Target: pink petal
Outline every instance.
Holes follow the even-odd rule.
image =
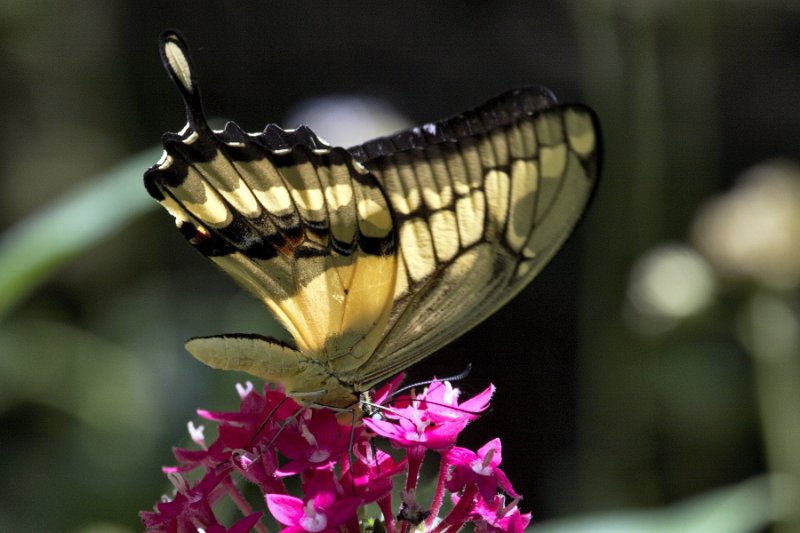
[[[445,401],[446,400],[445,395],[448,390],[452,390],[455,395],[455,391],[452,386],[448,387],[445,382],[439,381],[435,381],[429,385],[427,392],[425,395],[425,399],[433,401],[437,403],[450,403]]]
[[[295,497],[286,495],[274,494],[268,494],[266,497],[266,503],[271,513],[276,520],[283,525],[290,526],[298,524],[303,515],[303,501]]]
[[[257,512],[241,519],[235,523],[232,527],[227,530],[227,533],[248,533],[255,525],[260,519],[263,513],[261,512]]]
[[[508,533],[524,533],[525,528],[527,527],[531,520],[531,513],[521,514],[518,509],[515,509],[512,515],[507,518],[504,530]]]
[[[447,456],[448,463],[452,465],[465,465],[469,466],[470,463],[479,458],[475,453],[468,449],[460,447],[454,447],[448,451]]]
[[[337,494],[337,488],[333,478],[333,473],[325,470],[314,470],[312,476],[304,486],[303,489],[307,498],[313,499],[315,508],[320,509],[327,509],[336,500]]]
[[[478,412],[484,411],[488,406],[489,402],[495,391],[494,385],[490,385],[484,391],[464,402],[459,407],[467,411]]]
[[[286,428],[277,440],[277,445],[279,450],[290,459],[301,460],[305,460],[306,457],[310,448],[309,443],[296,430]]]
[[[396,376],[390,381],[375,391],[373,401],[375,404],[382,405],[389,395],[399,388],[400,384],[405,377],[404,372]]]
[[[355,516],[356,511],[363,502],[363,498],[352,497],[348,498],[345,498],[334,503],[325,511],[328,518],[328,528],[339,526],[350,518]]]
[[[492,501],[497,494],[497,482],[494,478],[486,476],[479,475],[474,477],[481,496],[485,501]]]
[[[432,429],[426,431],[425,434],[429,441],[433,439],[444,439],[451,440],[453,445],[460,432],[464,430],[469,421],[465,419],[462,419],[437,426]]]
[[[307,533],[305,529],[301,526],[297,525],[293,526],[289,526],[281,530],[281,533]],[[324,533],[328,530],[324,530],[320,532],[318,533]]]
[[[504,490],[506,493],[515,498],[522,498],[513,488],[509,480],[505,474],[501,469],[494,469],[494,475],[500,488]]]
[[[382,436],[389,438],[395,437],[398,433],[398,427],[393,423],[386,420],[382,420],[364,419],[363,422],[369,429]]]
[[[470,469],[463,467],[457,467],[452,472],[449,479],[446,482],[446,488],[451,492],[455,493],[463,489],[465,485],[475,477]]]
[[[292,460],[280,468],[275,470],[275,476],[281,478],[286,477],[298,474],[306,471],[310,469],[311,465],[307,461],[301,460]]]
[[[309,430],[319,442],[332,442],[338,437],[341,431],[341,427],[338,423],[335,415],[332,411],[324,410],[313,410],[314,415],[308,423]]]
[[[494,452],[489,464],[493,468],[500,464],[502,459],[502,451],[501,442],[499,438],[495,438],[479,449],[477,454],[482,460],[493,448]]]

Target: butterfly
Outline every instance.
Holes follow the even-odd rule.
[[[347,149],[328,145],[306,126],[285,130],[271,123],[260,133],[248,134],[231,121],[217,132],[208,127],[186,42],[177,32],[167,31],[160,37],[160,55],[167,72],[184,100],[188,120],[181,132],[163,134],[163,157],[144,174],[146,190],[174,217],[178,229],[191,244],[265,304],[290,333],[295,345],[253,334],[230,334],[189,339],[185,348],[199,360],[215,368],[238,370],[284,386],[288,393],[314,395],[317,404],[344,408],[356,404],[360,394],[422,359],[480,323],[524,288],[556,253],[583,214],[598,181],[601,155],[599,122],[592,109],[580,104],[560,105],[548,89],[531,87],[509,91],[457,116],[372,140]]]

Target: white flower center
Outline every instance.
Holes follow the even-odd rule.
[[[306,441],[310,446],[317,446],[317,441],[315,437],[308,428],[306,424],[302,423],[300,425],[300,431],[301,435]]]
[[[188,425],[188,429],[190,436],[193,441],[204,449],[207,449],[205,443],[204,430],[204,426],[195,426],[193,422],[189,420]]]
[[[426,441],[426,437],[424,433],[408,432],[407,431],[406,438],[407,440],[413,442],[422,442]]]
[[[241,383],[236,383],[235,385],[237,392],[241,399],[243,399],[252,392],[254,388],[252,382],[246,381],[245,385],[239,384]]]
[[[308,458],[308,461],[312,463],[320,463],[325,461],[330,458],[330,451],[323,449],[317,449],[312,452]]]
[[[448,381],[444,382],[445,388],[445,392],[443,396],[443,402],[447,405],[452,405],[456,403],[458,396],[458,389],[452,387],[452,384]]]
[[[471,469],[477,474],[484,476],[489,476],[491,473],[491,468],[487,466],[481,461],[476,459],[476,460],[472,461],[471,465]]]
[[[428,420],[423,418],[422,413],[417,411],[412,411],[408,418],[410,422],[414,424],[418,436],[422,437],[425,433],[426,428],[432,423]],[[418,438],[413,440],[419,440]]]
[[[490,476],[492,472],[492,469],[490,465],[495,449],[493,448],[488,451],[488,452],[483,459],[477,459],[471,462],[471,469],[477,474],[485,476]]]
[[[327,518],[325,514],[317,511],[313,505],[313,501],[308,501],[304,508],[304,515],[300,520],[299,525],[305,530],[311,533],[316,533],[327,528]]]

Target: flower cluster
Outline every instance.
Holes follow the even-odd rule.
[[[264,511],[256,511],[244,493],[242,479],[256,488],[261,502],[285,533],[356,533],[377,526],[365,517],[364,506],[373,502],[382,513],[381,526],[389,533],[427,532],[434,533],[454,533],[470,522],[477,532],[521,533],[530,521],[530,513],[522,514],[516,505],[520,498],[499,466],[501,459],[500,439],[494,439],[475,452],[455,445],[459,433],[486,408],[495,389],[491,386],[471,399],[459,403],[459,391],[446,381],[433,381],[423,392],[389,400],[403,376],[399,376],[375,394],[375,415],[364,418],[362,425],[340,424],[336,413],[329,409],[300,405],[282,392],[266,386],[262,395],[254,391],[251,383],[236,386],[242,402],[237,412],[197,411],[202,418],[220,425],[217,439],[207,444],[203,428],[188,424],[191,437],[200,449],[173,449],[179,466],[163,467],[176,492],[156,505],[155,510],[139,513],[148,531],[221,533],[225,532],[268,531],[262,520]],[[432,502],[426,506],[417,501],[416,494],[421,466],[428,450],[440,455],[439,474]],[[232,500],[244,516],[228,528],[219,522],[213,507],[225,498]],[[374,446],[378,438],[385,438],[397,452],[390,454]],[[396,505],[393,501],[393,482],[406,476]],[[447,491],[450,499],[449,512],[440,517]],[[302,493],[299,497],[290,493],[299,487]],[[513,499],[508,505],[502,492]]]

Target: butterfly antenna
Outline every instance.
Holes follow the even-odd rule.
[[[285,401],[290,398],[294,399],[299,398],[313,397],[314,399],[310,400],[306,403],[302,404],[293,414],[285,419],[284,423],[273,437],[268,444],[270,446],[276,441],[278,437],[287,426],[290,421],[297,420],[299,415],[311,408],[323,408],[327,406],[314,403],[323,396],[324,391],[314,391],[316,392],[306,394],[298,393],[287,395],[281,402]]]
[[[159,36],[159,49],[162,62],[171,79],[180,92],[186,107],[187,119],[192,129],[196,130],[208,128],[203,110],[199,90],[187,44],[181,34],[175,30],[166,30]]]
[[[428,404],[446,408],[461,413],[471,415],[480,415],[486,412],[484,411],[472,411],[460,407],[433,401],[423,398],[406,398],[405,400],[409,402],[424,402]],[[411,419],[403,414],[403,413],[391,407],[384,405],[369,402],[368,405],[376,411],[381,411],[390,413],[398,417],[411,421]]]
[[[409,398],[410,403],[415,401],[419,402],[423,401],[428,404],[437,406],[449,409],[458,412],[465,414],[474,415],[480,415],[487,411],[473,411],[465,409],[460,407],[433,401],[426,399]]]
[[[306,405],[302,405],[290,416],[285,419],[284,422],[272,438],[268,443],[268,446],[272,446],[283,431],[287,427],[291,421],[297,420],[299,416],[307,410],[313,406],[307,404]]]
[[[248,447],[252,445],[258,436],[275,413],[289,398],[288,395],[280,400],[276,406],[271,409],[262,422],[255,433],[253,435],[248,442]]]
[[[351,478],[351,490],[354,495],[356,491],[354,464],[355,460],[357,460],[355,447],[355,436],[356,420],[355,413],[353,413],[349,437],[348,452],[348,457],[349,463],[348,468]]]
[[[436,382],[451,381],[459,381],[468,376],[471,371],[471,363],[468,363],[466,368],[456,375],[448,377],[429,380],[410,384],[394,391],[386,400],[391,400],[399,394],[414,388],[431,384]]]
[[[461,372],[453,376],[414,383],[403,387],[395,391],[386,398],[385,402],[390,402],[396,398],[398,394],[402,393],[414,388],[431,384],[436,382],[451,381],[458,381],[468,376],[471,371],[471,364],[468,364],[466,368]],[[400,412],[387,405],[375,403],[371,401],[367,397],[361,399],[362,410],[365,406],[370,411],[377,413],[378,411],[389,412],[401,418],[407,418]],[[457,412],[473,415],[480,415],[481,412],[467,410],[459,407],[432,401],[428,399],[410,398],[406,400],[410,402],[417,402],[424,401],[429,404],[450,409]]]

